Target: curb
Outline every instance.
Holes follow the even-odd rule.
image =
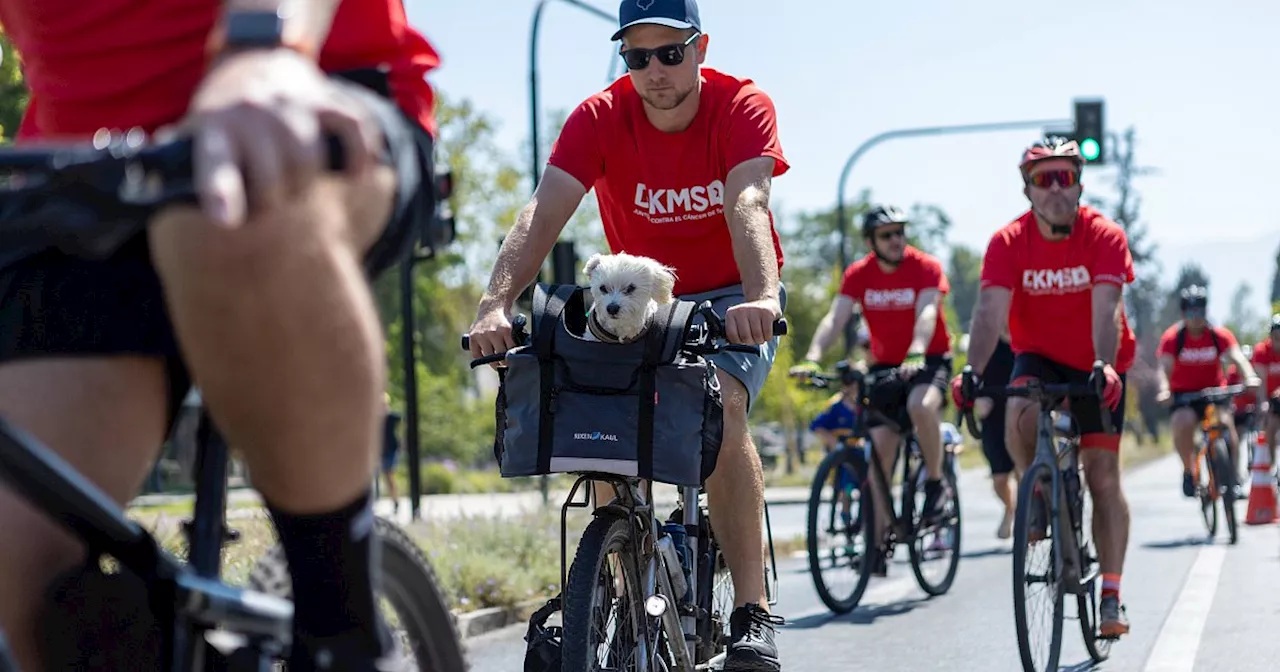
[[[527,623],[532,614],[546,602],[546,598],[524,601],[512,607],[493,607],[455,615],[455,622],[460,639],[465,640],[514,625]]]

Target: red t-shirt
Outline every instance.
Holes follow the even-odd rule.
[[[1169,382],[1171,391],[1175,393],[1190,392],[1226,384],[1221,357],[1233,346],[1238,345],[1234,335],[1227,329],[1220,327],[1211,327],[1217,338],[1217,348],[1208,329],[1194,337],[1189,330],[1185,334],[1182,352],[1177,353],[1177,335],[1183,324],[1179,323],[1172,326],[1163,333],[1157,349],[1157,355],[1173,357],[1174,362]]]
[[[904,361],[913,337],[918,296],[923,290],[936,289],[943,295],[949,293],[950,286],[939,261],[934,257],[911,246],[905,246],[903,262],[891,272],[887,273],[881,268],[874,254],[870,254],[846,268],[840,292],[860,303],[870,334],[872,358],[879,364],[896,365]],[[941,355],[950,352],[950,340],[941,309],[939,309],[932,338],[926,349],[925,355]]]
[[[1277,346],[1272,338],[1267,338],[1256,345],[1253,349],[1252,361],[1259,375],[1266,375],[1267,397],[1273,397],[1280,394],[1280,353],[1277,353]]]
[[[983,287],[1004,287],[1012,292],[1009,322],[1012,349],[1017,353],[1034,353],[1079,371],[1089,371],[1096,359],[1092,331],[1092,289],[1095,284],[1106,283],[1122,286],[1135,280],[1132,258],[1123,229],[1092,208],[1083,205],[1079,210],[1072,234],[1062,241],[1048,241],[1039,233],[1034,214],[1029,211],[997,232],[990,241],[983,263],[981,281]],[[1122,374],[1132,366],[1136,352],[1136,340],[1122,310],[1121,332],[1115,369]]]
[[[702,67],[701,99],[695,118],[686,130],[669,134],[655,128],[644,115],[643,104],[629,76],[623,76],[601,92],[590,97],[569,115],[549,159],[549,164],[567,172],[588,189],[595,188],[606,236],[612,251],[651,257],[677,270],[676,294],[692,294],[741,283],[725,213],[725,184],[729,171],[744,161],[765,156],[775,159],[774,177],[789,170],[777,134],[775,109],[770,98],[750,81]],[[776,229],[771,233],[780,269],[784,260]]]
[[[19,137],[85,137],[102,128],[124,129],[136,126],[151,130],[182,118],[206,68],[206,44],[221,11],[221,0],[0,0],[0,23],[22,57],[26,82],[32,94]],[[319,62],[327,72],[387,65],[391,89],[404,112],[434,133],[433,93],[424,75],[439,65],[438,54],[422,36],[409,27],[402,0],[346,0],[340,5]]]

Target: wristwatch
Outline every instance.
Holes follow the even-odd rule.
[[[208,52],[212,57],[228,51],[280,48],[285,47],[309,56],[315,56],[315,50],[313,45],[302,44],[291,39],[286,34],[286,21],[280,11],[245,11],[231,11],[223,15],[210,37]]]

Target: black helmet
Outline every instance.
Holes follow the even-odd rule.
[[[1272,315],[1270,323],[1270,331],[1274,332],[1275,331],[1280,330],[1280,312]]]
[[[854,384],[862,384],[864,380],[863,372],[846,360],[842,360],[836,364],[836,371],[840,376],[842,385],[846,386]]]
[[[1207,304],[1208,295],[1205,287],[1197,285],[1191,285],[1181,290],[1180,295],[1180,310],[1185,311],[1191,308],[1205,308]]]
[[[873,208],[863,215],[862,232],[864,238],[870,238],[876,229],[882,226],[893,224],[907,225],[908,221],[906,214],[900,209],[891,205],[880,205]]]

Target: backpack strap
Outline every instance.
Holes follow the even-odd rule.
[[[1176,334],[1175,341],[1175,359],[1179,357],[1185,345],[1186,335],[1186,327],[1184,322],[1179,328]],[[1215,328],[1211,326],[1206,326],[1207,330],[1214,348],[1220,358],[1223,353],[1223,349]]]
[[[535,288],[532,309],[532,322],[534,350],[540,360],[550,360],[554,350],[554,341],[557,323],[561,320],[566,306],[579,288],[575,285],[545,285],[539,282]]]

